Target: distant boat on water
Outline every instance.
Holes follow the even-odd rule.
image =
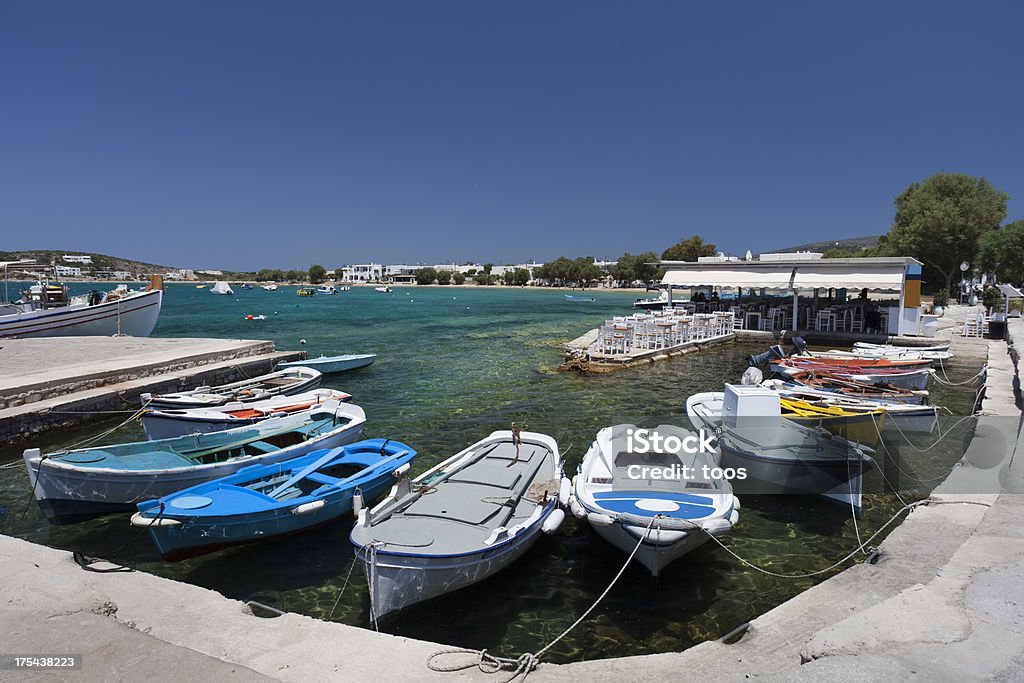
[[[564,296],[566,301],[570,302],[583,303],[592,303],[596,301],[595,297],[580,296],[565,294]]]
[[[277,284],[265,284],[260,286],[265,290],[268,291],[275,291],[279,288]]]
[[[234,293],[228,283],[224,281],[217,281],[214,285],[210,290],[211,293],[219,295],[230,295]]]
[[[384,293],[388,293],[392,292],[392,289],[388,286],[379,286],[374,288],[375,291]]]

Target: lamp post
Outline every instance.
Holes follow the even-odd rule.
[[[970,266],[969,262],[965,261],[960,264],[960,269],[962,273],[961,286],[961,290],[959,299],[959,303],[962,305],[964,302],[964,297],[966,293],[965,279],[965,275]]]

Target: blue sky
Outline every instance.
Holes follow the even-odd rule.
[[[1009,220],[1024,218],[1024,129],[1021,125],[1024,6],[1011,2],[424,2],[99,2],[5,2],[0,18],[0,249],[46,248],[88,250],[172,265],[237,269],[365,262],[517,261],[589,254],[604,258],[666,247],[694,232],[738,255],[824,239],[883,233],[891,226],[894,198],[906,185],[940,170],[981,175],[1011,195]]]

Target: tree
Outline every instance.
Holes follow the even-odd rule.
[[[439,285],[450,285],[452,278],[452,272],[448,270],[442,270],[444,269],[436,271],[436,277]]]
[[[493,263],[487,263],[483,265],[483,272],[486,274],[490,275],[493,269],[494,265]]]
[[[717,248],[715,244],[705,243],[702,237],[698,235],[694,235],[670,247],[663,252],[661,258],[667,261],[687,261],[694,262],[698,260],[698,257],[707,256],[714,256],[717,252]]]
[[[982,271],[994,274],[1000,281],[1018,284],[1024,282],[1024,220],[1017,220],[999,229],[986,232],[980,238],[978,244],[977,264]]]
[[[326,270],[323,265],[315,264],[310,267],[308,272],[309,282],[312,284],[320,284],[326,280]]]
[[[304,280],[307,275],[307,271],[294,270],[290,270],[285,273],[283,278],[291,282],[300,282]]]
[[[452,275],[452,280],[455,285],[463,285],[466,279],[466,275],[461,272],[454,272]]]
[[[282,281],[286,279],[285,273],[278,269],[262,269],[256,273],[255,279],[258,281]]]
[[[476,284],[486,286],[494,284],[494,277],[486,273],[479,273],[473,277]]]
[[[433,267],[424,267],[416,270],[414,274],[418,285],[431,285],[438,277],[438,273]]]
[[[977,178],[964,174],[949,174],[940,171],[921,183],[912,183],[895,199],[896,213],[893,226],[884,246],[888,252],[919,258],[925,265],[924,279],[935,284],[944,282],[944,289],[949,290],[962,261],[973,261],[979,245],[979,240],[984,234],[997,229],[1006,215],[1008,195],[994,188],[983,178]]]

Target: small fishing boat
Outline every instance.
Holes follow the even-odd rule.
[[[331,285],[323,285],[318,287],[316,291],[319,294],[334,295],[338,293],[337,288]]]
[[[246,290],[252,290],[254,286],[250,283],[244,283],[241,285],[241,289]]]
[[[568,501],[568,481],[562,487],[562,462],[555,439],[541,433],[521,432],[521,444],[513,443],[512,431],[496,431],[411,481],[404,477],[378,506],[360,511],[350,537],[367,576],[372,621],[413,604],[474,584],[505,568],[529,549],[542,533],[554,533],[565,516],[557,507],[559,500]]]
[[[195,286],[196,289],[204,289],[208,286],[204,284],[200,284]]]
[[[895,352],[900,353],[909,351],[913,351],[923,353],[940,353],[949,351],[949,342],[926,346],[903,346],[888,344],[879,344],[859,341],[854,343],[853,347],[856,349],[862,349],[872,351],[879,351],[883,353]]]
[[[792,356],[770,362],[770,368],[779,375],[791,378],[797,378],[818,373],[825,373],[857,381],[912,390],[924,390],[934,372],[929,366],[931,361],[925,360],[846,359],[808,359]]]
[[[808,402],[816,406],[835,406],[851,412],[871,412],[877,410],[883,411],[885,415],[884,423],[878,425],[879,430],[890,429],[905,433],[932,433],[937,425],[939,407],[895,401],[874,400],[853,396],[832,390],[823,390],[775,379],[761,381],[761,386],[777,392],[781,397]]]
[[[358,440],[365,422],[365,412],[358,406],[347,403],[328,402],[305,412],[268,419],[256,424],[225,431],[191,435],[170,439],[85,448],[42,454],[38,447],[25,450],[23,456],[28,472],[30,488],[43,514],[54,524],[74,523],[113,512],[133,509],[137,503],[167,495],[193,485],[233,473],[248,465],[277,463],[323,448],[334,448]]]
[[[330,449],[321,449],[275,464],[250,465],[231,475],[193,486],[158,499],[141,502],[130,523],[148,530],[163,559],[174,561],[235,545],[267,540],[304,531],[336,520],[363,502],[375,500],[389,489],[391,481],[407,472],[416,452],[404,443],[377,438]]]
[[[228,283],[224,281],[218,281],[209,289],[210,293],[218,295],[231,295],[234,293]]]
[[[953,354],[948,351],[928,351],[909,349],[898,349],[894,346],[892,350],[870,349],[854,347],[850,350],[833,349],[826,351],[813,351],[805,352],[805,357],[835,359],[865,359],[914,360],[942,361],[953,358]]]
[[[575,295],[565,294],[565,301],[569,302],[584,303],[592,303],[596,301],[596,297],[579,296]]]
[[[306,367],[314,369],[323,374],[333,374],[368,366],[374,362],[377,354],[348,354],[328,357],[323,355],[316,358],[280,363],[278,367]]]
[[[311,297],[316,295],[317,289],[313,287],[299,287],[296,292],[298,296],[303,297]]]
[[[350,285],[342,285],[338,287],[338,291],[345,292],[352,290]]]
[[[149,440],[158,440],[191,434],[221,431],[256,423],[270,418],[309,410],[318,405],[329,401],[344,402],[350,401],[352,396],[342,391],[327,389],[317,389],[313,391],[291,396],[281,395],[249,403],[233,402],[216,407],[179,409],[146,410],[141,419],[144,432]]]
[[[220,406],[233,402],[247,403],[265,399],[278,395],[295,395],[316,389],[319,385],[322,377],[320,372],[307,367],[295,367],[277,371],[253,378],[218,386],[201,386],[191,390],[167,394],[155,394],[143,393],[140,397],[144,406],[153,409],[195,408]]]
[[[790,383],[815,390],[828,392],[850,398],[856,398],[884,402],[915,404],[922,404],[929,394],[928,390],[912,390],[895,387],[890,385],[884,386],[866,382],[862,382],[825,372],[800,375],[789,378]]]
[[[745,478],[735,478],[732,483],[737,494],[810,494],[841,504],[860,517],[862,506],[862,483],[864,473],[874,466],[871,449],[838,436],[820,428],[808,428],[782,418],[778,394],[761,386],[737,386],[726,383],[723,401],[719,405],[706,394],[691,396],[686,403],[687,413],[694,428],[716,431],[721,452],[721,467],[744,472]]]
[[[392,292],[392,288],[388,286],[376,286],[378,287],[374,287],[374,291],[385,293],[389,293]]]
[[[717,451],[689,453],[681,449],[677,452],[630,452],[626,442],[637,430],[634,424],[603,428],[585,455],[573,483],[569,506],[575,516],[587,520],[597,534],[627,554],[636,550],[635,558],[656,577],[668,564],[705,543],[710,537],[728,533],[739,519],[739,504],[727,479],[710,477],[709,472],[717,466]],[[683,442],[694,435],[686,429],[670,425],[661,425],[649,432],[656,432],[663,445],[671,436]],[[642,475],[657,469],[657,478]]]
[[[265,285],[261,285],[261,288],[267,291],[277,291],[278,289],[278,285],[276,284],[263,284]]]

